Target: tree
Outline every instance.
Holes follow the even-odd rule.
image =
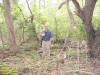
[[[8,37],[10,48],[11,51],[16,51],[17,49],[16,38],[15,37],[13,24],[12,17],[11,17],[10,4],[9,0],[3,0],[4,8],[5,12],[4,13],[6,23],[8,31]]]
[[[4,42],[2,32],[1,27],[0,29],[0,36],[2,43],[4,49]]]
[[[27,6],[30,12],[31,16],[30,15],[31,20],[31,24],[33,24],[34,16],[34,14],[33,14],[29,5],[28,0],[26,0]],[[39,39],[37,35],[35,26],[34,25],[32,32],[33,30],[34,36],[38,42],[39,40]]]
[[[89,51],[90,58],[91,57],[98,57],[98,56],[100,53],[100,47],[99,46],[100,42],[99,38],[100,40],[100,35],[96,35],[96,33],[99,31],[94,30],[92,22],[93,13],[97,0],[85,0],[85,6],[84,4],[83,8],[81,8],[79,2],[76,0],[72,0],[73,3],[76,9],[75,12],[78,17],[80,17],[80,18],[82,21],[86,32],[87,40],[87,44]],[[61,6],[63,5],[67,2],[63,2],[60,6],[59,8],[63,7]]]
[[[59,54],[59,57],[61,55],[63,50],[64,50],[65,47],[66,49],[66,45],[68,41],[69,33],[72,28],[73,28],[74,24],[74,17],[69,6],[69,0],[66,0],[65,3],[66,3],[66,7],[68,12],[68,14],[71,20],[71,23],[69,27],[67,28],[66,33],[65,41],[64,45]]]

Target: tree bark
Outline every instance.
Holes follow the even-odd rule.
[[[10,4],[9,0],[3,0],[4,6],[4,11],[5,9],[4,13],[6,24],[8,31],[8,37],[10,48],[11,51],[13,51],[17,50],[16,38],[15,37],[13,24],[12,17],[11,17]]]
[[[3,49],[4,47],[4,42],[2,32],[1,27],[0,29],[0,36],[2,43]]]

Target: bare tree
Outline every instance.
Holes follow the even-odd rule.
[[[5,19],[8,31],[8,37],[10,48],[11,51],[16,51],[17,49],[16,38],[15,37],[14,30],[13,23],[11,15],[10,4],[9,0],[3,0],[4,6],[5,13],[4,11]]]

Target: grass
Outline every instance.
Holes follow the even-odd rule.
[[[54,55],[49,58],[51,59],[45,58],[47,59],[44,59],[40,56],[42,55],[36,52],[39,50],[35,50],[32,44],[27,44],[29,43],[22,45],[19,50],[17,54],[15,55],[17,56],[10,56],[4,59],[0,60],[0,62],[4,63],[3,64],[3,65],[7,65],[12,66],[12,65],[18,67],[18,73],[21,73],[25,75],[32,75],[33,72],[34,74],[35,75],[38,73],[38,75],[51,73],[56,72],[57,72],[57,62],[55,61],[51,63],[48,63],[55,59],[57,55],[60,51],[60,49],[55,49],[51,50],[51,54],[52,54]],[[59,66],[58,68],[63,71],[74,69],[78,69],[77,58],[77,49],[67,48],[66,51],[63,52],[64,53],[66,52],[67,58],[65,59],[65,63],[63,64],[59,64],[60,68]],[[86,66],[86,59],[85,55],[86,51],[84,50],[80,50],[80,63],[79,61],[80,67],[85,66]],[[24,71],[25,68],[28,68],[29,70]],[[74,74],[72,75],[76,75],[78,74]],[[5,60],[5,62],[2,62],[3,61]],[[69,52],[70,49],[70,54]],[[69,55],[69,60],[68,58]],[[89,63],[88,65],[90,65]],[[67,73],[66,75],[68,75]]]

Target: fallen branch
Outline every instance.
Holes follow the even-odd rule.
[[[65,72],[69,73],[74,72],[80,73],[78,72],[87,74],[91,75],[95,75],[95,74],[91,72],[87,72],[82,70],[72,70],[68,71]]]

